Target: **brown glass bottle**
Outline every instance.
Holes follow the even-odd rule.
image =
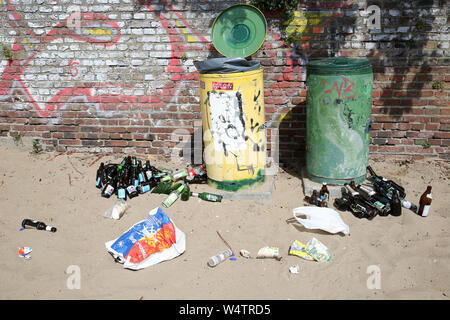
[[[32,229],[43,230],[52,232],[56,232],[57,229],[55,227],[49,226],[44,223],[43,222],[29,219],[24,219],[22,222],[22,227],[25,229]]]
[[[105,169],[104,163],[102,161],[97,171],[96,178],[96,187],[100,189],[102,188],[102,176]]]
[[[327,195],[327,198],[329,198],[329,191],[327,187],[327,183],[325,182],[321,184],[323,185],[322,186],[320,191],[320,195],[323,196]]]
[[[428,216],[429,212],[429,210],[432,200],[432,195],[431,191],[432,187],[430,186],[428,186],[426,190],[422,195],[420,198],[419,205],[418,214],[423,217],[424,217]]]

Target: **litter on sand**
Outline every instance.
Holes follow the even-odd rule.
[[[149,212],[147,219],[141,221],[135,224],[118,238],[104,243],[107,249],[117,262],[122,263],[124,268],[135,270],[145,268],[164,261],[172,259],[184,253],[186,246],[186,239],[185,235],[164,212],[161,208],[157,207]]]
[[[324,207],[309,207],[298,207],[293,210],[293,215],[294,219],[308,229],[319,229],[333,234],[340,233],[347,235],[350,233],[349,227],[341,218],[338,212],[330,208]],[[306,216],[306,218],[300,218],[297,216]]]
[[[20,257],[22,257],[27,260],[31,258],[32,247],[26,247],[22,246],[24,247],[20,247],[18,252]]]

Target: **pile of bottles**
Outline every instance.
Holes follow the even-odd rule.
[[[329,191],[327,187],[327,183],[324,182],[320,190],[313,190],[311,196],[305,196],[304,201],[310,204],[315,205],[319,207],[328,207],[329,195]]]
[[[419,207],[405,199],[406,195],[405,189],[393,181],[385,178],[376,174],[372,168],[368,165],[367,169],[371,175],[368,178],[369,183],[357,185],[352,181],[344,185],[342,189],[342,197],[335,199],[334,204],[338,210],[344,211],[349,210],[358,218],[365,218],[372,220],[376,215],[385,216],[389,215],[400,216],[402,212],[402,207],[410,210],[422,216],[427,214],[429,205],[431,201],[424,203],[423,198],[429,199],[431,196],[431,186],[428,187],[427,190],[421,198]],[[429,188],[430,197],[425,197]]]
[[[96,187],[101,189],[101,196],[107,198],[117,195],[117,199],[127,200],[148,192],[161,185],[167,186],[164,192],[168,193],[168,197],[163,201],[162,205],[166,207],[170,206],[181,196],[184,201],[188,200],[190,196],[195,196],[207,201],[220,202],[223,196],[207,193],[195,193],[190,191],[189,184],[201,184],[207,182],[207,175],[205,165],[196,166],[190,169],[184,169],[173,172],[173,170],[157,168],[150,164],[149,160],[143,163],[134,156],[125,156],[120,164],[111,164],[100,163],[96,176]]]

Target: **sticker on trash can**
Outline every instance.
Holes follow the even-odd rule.
[[[227,151],[232,151],[247,150],[247,144],[245,138],[245,125],[242,104],[242,99],[241,94],[237,91],[232,91],[228,92],[210,92],[209,95],[212,132],[215,150],[222,151],[227,155]]]
[[[215,90],[233,90],[233,83],[231,82],[212,82],[212,89]]]

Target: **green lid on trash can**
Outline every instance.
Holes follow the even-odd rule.
[[[257,51],[264,43],[267,31],[267,23],[265,18],[259,9],[251,5],[245,4],[237,4],[226,9],[219,14],[214,21],[212,28],[212,42],[217,51],[226,57],[248,57]]]
[[[364,74],[372,72],[372,67],[370,61],[367,59],[359,58],[337,57],[330,58],[310,61],[307,65],[307,72],[310,73],[325,75],[334,75],[342,73],[349,74]]]

